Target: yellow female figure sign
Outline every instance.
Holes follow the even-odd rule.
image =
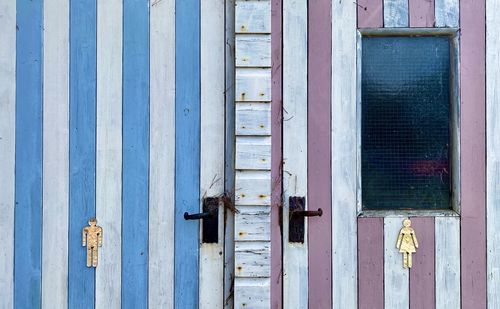
[[[412,254],[415,253],[419,245],[417,239],[415,232],[413,228],[411,228],[411,222],[408,218],[403,221],[403,226],[400,231],[399,234],[396,246],[399,250],[399,252],[403,254],[403,268],[412,268]]]

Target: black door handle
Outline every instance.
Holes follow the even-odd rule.
[[[319,208],[319,209],[315,211],[303,210],[298,210],[292,211],[290,212],[291,216],[298,216],[307,217],[322,216],[323,212],[321,208]]]
[[[218,243],[218,229],[219,205],[222,199],[218,197],[204,197],[203,202],[202,213],[190,214],[187,212],[184,213],[184,220],[202,220],[202,243]]]
[[[297,242],[302,243],[304,242],[305,226],[305,217],[322,216],[323,212],[321,208],[317,210],[305,210],[305,197],[294,196],[290,196],[289,199],[289,242]]]

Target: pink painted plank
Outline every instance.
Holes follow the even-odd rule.
[[[358,218],[358,274],[359,278],[358,285],[358,309],[384,309],[384,227],[383,218]]]
[[[435,20],[434,9],[434,0],[409,0],[409,19],[410,27],[434,27]]]
[[[272,0],[271,32],[272,82],[272,99],[271,112],[272,122],[271,126],[272,140],[271,176],[272,180],[271,207],[271,309],[282,309],[282,247],[280,214],[280,210],[282,206],[282,183],[281,179],[282,175],[282,89],[282,4],[282,0]]]
[[[383,0],[357,0],[357,14],[358,28],[383,28]]]
[[[308,110],[308,204],[311,209],[321,208],[323,212],[323,217],[312,217],[308,219],[309,281],[308,298],[309,308],[332,308],[332,271],[331,260],[332,254],[331,221],[331,120],[331,65],[331,36],[331,0],[326,0],[309,1],[308,14]]]
[[[460,0],[461,47],[461,176],[461,292],[463,309],[481,309],[486,308],[486,264],[485,187],[485,0]]]
[[[412,225],[414,229],[419,243],[419,247],[413,257],[413,266],[410,270],[410,308],[415,309],[435,309],[435,222],[434,217],[416,217],[411,219]]]

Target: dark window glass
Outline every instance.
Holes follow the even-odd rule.
[[[362,96],[361,100],[362,120],[362,139],[361,143],[362,171],[362,196],[363,208],[367,210],[406,209],[446,209],[450,208],[450,105],[450,45],[448,37],[364,37],[362,41]]]

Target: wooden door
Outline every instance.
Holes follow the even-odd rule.
[[[232,187],[233,109],[231,90],[233,84],[232,63],[232,27],[226,28],[226,13],[231,24],[234,9],[231,1],[168,0],[156,1],[141,0],[81,1],[57,0],[37,1],[3,1],[0,5],[0,23],[4,32],[0,46],[1,114],[0,144],[1,171],[0,221],[5,231],[0,234],[3,245],[0,255],[0,308],[223,308],[231,304],[229,279],[233,274],[232,253],[224,247],[232,247],[232,214],[230,204]],[[82,244],[82,233],[90,218],[96,218],[103,240],[96,267],[87,267],[87,250]],[[204,200],[214,208],[212,227],[203,229],[203,220],[186,220],[184,214],[204,213]],[[213,236],[206,242],[206,233]]]

